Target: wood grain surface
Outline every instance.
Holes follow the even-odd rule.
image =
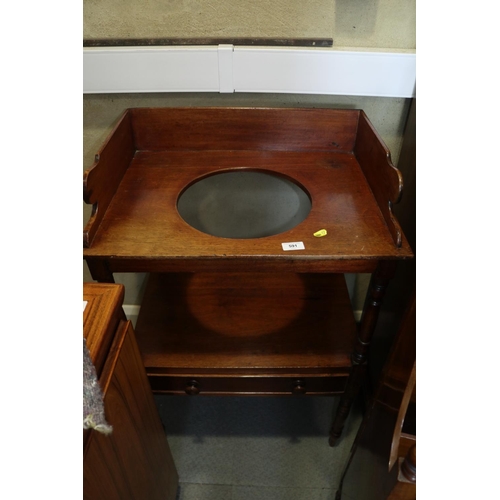
[[[137,338],[146,368],[150,372],[154,366],[155,373],[187,373],[181,369],[207,374],[250,373],[267,373],[291,370],[326,373],[350,367],[350,359],[356,327],[343,275],[315,274],[309,275],[281,273],[268,274],[226,273],[172,274],[152,274],[149,279],[136,327]]]
[[[130,118],[135,153],[131,158],[130,133],[122,138],[126,152],[116,156],[115,165],[108,167],[101,157],[86,176],[86,200],[101,206],[86,230],[88,246],[83,253],[88,262],[105,260],[110,272],[172,271],[176,265],[180,271],[202,271],[215,266],[219,271],[233,269],[231,261],[245,269],[251,264],[254,270],[268,271],[277,265],[301,272],[371,272],[376,267],[374,260],[412,258],[412,253],[388,206],[400,198],[401,178],[388,159],[386,149],[364,115],[357,110],[234,108],[137,108],[127,112],[118,128],[109,140],[108,146]],[[198,231],[185,222],[177,213],[177,200],[181,193],[196,180],[215,173],[240,169],[267,171],[293,180],[310,195],[312,206],[309,216],[297,226],[279,235],[243,240],[216,237]],[[304,241],[305,251],[284,252],[280,243]],[[327,229],[328,236],[318,239],[312,235],[320,229]]]
[[[97,375],[99,377],[108,354],[117,327],[120,320],[125,318],[121,308],[124,296],[124,289],[123,285],[119,285],[100,283],[85,283],[83,289],[83,300],[87,302],[86,306],[83,313],[83,333],[91,359],[96,369]]]
[[[178,476],[168,444],[144,369],[130,322],[122,322],[117,332],[100,379],[104,397],[104,404],[107,421],[114,427],[111,435],[104,435],[91,430],[84,449],[83,488],[83,498],[90,500],[141,500],[146,498],[152,500],[174,500],[177,492]]]

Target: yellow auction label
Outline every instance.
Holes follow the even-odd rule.
[[[322,237],[327,235],[327,231],[324,229],[322,229],[314,233],[314,236],[317,237]]]

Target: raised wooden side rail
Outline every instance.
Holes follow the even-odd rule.
[[[403,181],[401,172],[393,165],[389,151],[363,111],[361,110],[354,153],[377,201],[389,230],[397,247],[402,247],[402,229],[394,216],[392,208],[394,204],[398,203],[402,195]]]
[[[83,183],[84,201],[93,206],[91,216],[84,230],[83,237],[83,247],[89,248],[101,221],[134,155],[135,149],[129,111],[126,111],[109,136],[105,143],[96,155],[93,165],[85,172]]]
[[[359,111],[354,110],[263,108],[137,108],[131,110],[136,148],[142,151],[177,151],[188,150],[195,151],[234,150],[274,151],[309,151],[352,152],[354,147],[358,123]]]

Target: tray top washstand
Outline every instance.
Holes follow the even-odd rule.
[[[95,281],[112,282],[114,272],[150,272],[136,328],[137,339],[152,388],[163,393],[263,395],[306,394],[342,395],[330,433],[330,445],[339,437],[365,372],[369,344],[376,324],[381,302],[398,260],[414,257],[392,210],[402,194],[402,175],[392,164],[389,151],[362,110],[323,109],[211,108],[138,108],[126,110],[84,176],[84,200],[94,207],[84,231],[84,257]],[[301,196],[306,208],[294,222],[258,237],[218,235],[198,220],[217,202],[217,174],[267,173],[273,182],[280,180]],[[373,273],[360,324],[356,325],[343,273]],[[183,209],[182,195],[211,177],[211,199],[196,204],[200,189]],[[238,184],[248,189],[253,180],[248,176]],[[295,251],[284,248],[289,242],[301,244]],[[326,236],[317,237],[320,229],[326,230]],[[232,186],[226,185],[226,199]]]

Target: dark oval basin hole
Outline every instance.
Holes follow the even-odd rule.
[[[307,217],[311,209],[311,199],[305,189],[289,179],[274,173],[245,170],[237,170],[210,175],[191,184],[179,197],[177,206],[179,214],[190,225],[200,231],[214,236],[239,239],[259,238],[278,234],[289,230],[297,225]]]

